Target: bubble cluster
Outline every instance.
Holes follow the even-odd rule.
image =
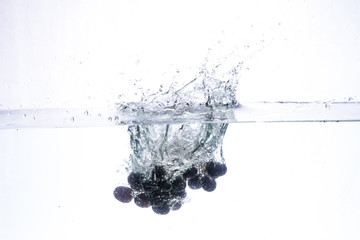
[[[170,210],[175,211],[181,208],[187,195],[186,189],[187,185],[191,189],[198,189],[202,188],[208,192],[214,191],[216,187],[216,178],[225,174],[226,172],[226,164],[210,161],[200,165],[194,165],[180,172],[175,176],[169,173],[163,166],[157,165],[153,166],[150,176],[148,177],[142,173],[136,172],[131,172],[128,176],[127,180],[130,187],[123,186],[117,187],[114,191],[115,198],[121,202],[126,203],[130,202],[134,197],[134,201],[137,206],[143,208],[148,208],[151,206],[153,211],[157,214],[164,215],[168,214]]]

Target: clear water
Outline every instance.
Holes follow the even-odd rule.
[[[155,213],[166,214],[172,209],[176,210],[189,200],[187,192],[190,188],[202,188],[206,191],[213,191],[217,188],[216,183],[227,170],[223,149],[223,142],[229,123],[242,122],[325,122],[360,121],[360,103],[355,96],[337,101],[299,102],[284,101],[274,102],[238,102],[236,94],[243,64],[238,52],[232,52],[222,57],[210,50],[202,65],[197,69],[189,71],[175,70],[167,77],[172,80],[160,85],[160,88],[145,88],[137,78],[135,88],[127,93],[119,95],[118,100],[113,107],[98,109],[20,109],[0,111],[1,128],[9,129],[22,127],[83,127],[128,125],[131,152],[127,158],[118,162],[122,167],[118,171],[123,173],[120,181],[122,185],[114,190],[114,196],[123,202],[134,200],[137,205],[143,207],[152,207]],[[129,177],[128,181],[124,180],[124,176]]]
[[[246,237],[263,238],[275,231],[274,238],[285,235],[290,236],[301,227],[305,232],[298,233],[304,237],[312,235],[321,236],[358,236],[360,190],[359,183],[360,126],[357,122],[324,123],[320,122],[310,123],[297,122],[293,123],[230,123],[223,140],[223,155],[228,170],[225,175],[216,179],[217,187],[213,192],[186,188],[187,195],[181,208],[177,211],[172,211],[166,216],[155,214],[150,207],[145,209],[137,207],[134,202],[122,203],[116,200],[113,195],[114,188],[118,186],[127,186],[127,162],[132,151],[129,142],[130,138],[126,126],[100,128],[26,128],[1,130],[0,141],[2,148],[0,155],[1,168],[0,199],[0,235],[4,239],[22,239],[28,237],[44,239],[95,238],[117,239],[125,234],[131,237],[145,238],[161,234],[179,239],[186,239],[192,232],[195,237],[220,238],[225,234],[230,237],[236,234]],[[198,230],[207,228],[218,229],[219,231]],[[232,221],[230,216],[236,216],[237,221]]]

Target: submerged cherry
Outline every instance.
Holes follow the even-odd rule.
[[[186,183],[184,179],[180,176],[179,175],[176,179],[171,182],[173,192],[174,191],[181,191],[185,190],[186,186]]]
[[[135,190],[140,190],[142,188],[142,184],[143,178],[141,174],[132,172],[128,177],[128,183],[129,183],[131,188]]]
[[[153,211],[158,214],[163,215],[165,215],[169,213],[170,209],[171,208],[167,205],[169,204],[164,203],[164,204],[157,206],[152,206]]]
[[[166,191],[156,190],[151,193],[151,198],[150,200],[152,205],[155,206],[159,206],[165,204],[169,202],[171,198],[170,192]]]
[[[182,205],[182,203],[181,202],[177,202],[172,206],[171,210],[175,211],[180,209]]]
[[[227,169],[226,165],[218,162],[211,161],[206,164],[206,170],[209,176],[213,177],[214,178],[225,175],[227,171]]]
[[[146,194],[144,193],[140,193],[142,194],[137,195],[134,200],[135,204],[140,207],[145,208],[149,207],[151,205],[150,201],[150,197]]]
[[[171,188],[171,183],[169,181],[165,180],[162,180],[158,182],[157,185],[160,190],[165,191],[169,191]]]
[[[164,177],[166,176],[166,171],[164,167],[162,166],[155,166],[155,167],[152,173],[153,178],[157,180],[161,180],[165,178]]]
[[[201,180],[201,185],[204,190],[208,192],[211,192],[215,190],[216,188],[216,181],[208,176],[204,176]]]
[[[115,187],[114,194],[113,192],[115,198],[121,202],[126,203],[130,202],[131,201],[133,197],[132,196],[132,189],[124,186],[120,186],[116,188]]]
[[[189,179],[188,182],[188,186],[192,189],[200,189],[202,185],[201,182],[201,177],[202,176],[198,175],[196,176],[195,176]]]
[[[186,170],[183,174],[183,176],[185,179],[194,177],[198,172],[197,168],[194,166],[192,166],[192,167]]]

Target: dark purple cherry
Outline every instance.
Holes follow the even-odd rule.
[[[116,188],[115,187],[114,194],[113,192],[115,198],[121,202],[126,203],[130,202],[131,201],[133,197],[132,196],[132,189],[124,186],[120,186]]]
[[[201,180],[201,185],[204,190],[208,192],[211,192],[215,190],[216,188],[216,181],[208,176],[204,176]]]
[[[180,176],[179,175],[176,179],[171,182],[172,187],[172,191],[183,191],[186,187],[186,183],[184,179]]]
[[[164,203],[164,204],[157,206],[152,206],[152,208],[154,212],[161,215],[165,215],[169,213],[170,209],[170,208],[167,203]]]
[[[151,196],[151,204],[154,206],[158,206],[163,205],[168,203],[171,198],[171,196],[169,192],[167,191],[156,190],[152,192],[150,196]]]
[[[173,191],[172,189],[171,194],[174,198],[178,198],[183,199],[185,198],[187,194],[185,190],[179,191]]]
[[[171,188],[171,183],[169,181],[165,180],[162,180],[157,183],[158,188],[162,191],[169,191]]]
[[[134,198],[134,200],[135,204],[140,207],[145,208],[149,207],[151,205],[150,200],[150,199],[149,195],[145,194],[146,193],[142,193],[138,195]]]
[[[135,190],[140,190],[142,188],[142,184],[143,178],[141,174],[132,172],[128,177],[128,183],[129,183],[131,188]]]
[[[197,168],[194,166],[192,166],[192,167],[188,169],[183,173],[183,177],[186,179],[194,177],[198,172]]]
[[[176,202],[172,207],[171,209],[174,211],[179,210],[181,208],[182,204],[181,202]]]
[[[192,189],[200,189],[202,186],[201,180],[201,176],[200,175],[196,175],[198,176],[195,176],[189,179],[188,182],[188,186]]]
[[[155,166],[153,172],[152,171],[152,175],[155,181],[156,180],[160,180],[164,179],[164,178],[166,175],[166,171],[164,167],[162,166]]]
[[[211,161],[206,164],[206,170],[209,176],[213,177],[214,178],[221,176],[222,176],[227,172],[227,168],[226,165],[218,162],[215,162]]]
[[[143,182],[143,187],[146,192],[151,192],[158,189],[157,182],[153,180],[150,179]]]

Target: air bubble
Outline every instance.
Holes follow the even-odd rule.
[[[90,113],[86,110],[84,113],[85,116],[88,116],[89,114]]]
[[[74,119],[76,118],[72,117],[71,116],[70,121],[74,122],[76,120]]]
[[[108,117],[108,121],[112,122],[110,121],[112,121],[112,117]]]

